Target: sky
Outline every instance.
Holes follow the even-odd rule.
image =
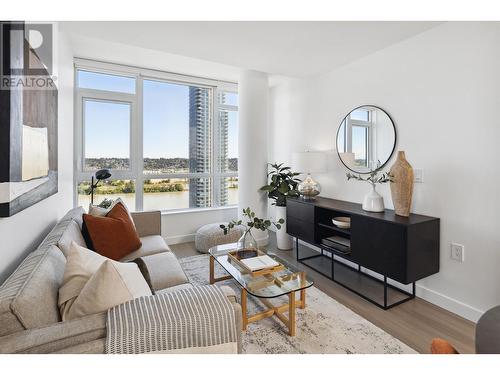
[[[189,86],[156,81],[144,80],[143,95],[144,99],[143,108],[143,153],[145,158],[172,158],[176,157],[187,158],[189,150]],[[130,127],[129,122],[131,108],[129,104],[102,102],[91,100],[87,100],[84,107],[85,135],[85,156],[89,158],[110,157],[124,158],[129,157]],[[135,82],[133,78],[106,75],[79,71],[79,87],[131,93],[135,93]],[[229,112],[228,142],[228,158],[237,157],[237,112]]]

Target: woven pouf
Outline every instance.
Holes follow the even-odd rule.
[[[214,223],[205,225],[198,229],[195,238],[195,246],[198,251],[202,253],[207,253],[210,248],[214,246],[219,245],[235,242],[237,242],[244,232],[244,226],[236,226],[230,230],[226,236],[223,231],[220,227],[221,224],[228,224],[226,223]]]

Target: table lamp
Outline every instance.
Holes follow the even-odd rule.
[[[298,189],[303,199],[308,200],[313,200],[316,196],[320,194],[321,190],[320,184],[314,180],[311,176],[312,173],[324,173],[327,169],[327,165],[326,154],[323,152],[317,152],[308,151],[304,152],[295,152],[292,156],[292,167],[297,171],[303,173],[307,173],[307,177],[298,185]]]

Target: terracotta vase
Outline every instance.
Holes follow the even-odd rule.
[[[412,199],[414,179],[414,175],[412,166],[408,162],[405,157],[405,152],[399,150],[397,160],[391,168],[389,173],[391,174],[393,182],[390,183],[391,194],[395,212],[398,215],[408,217],[410,213]]]

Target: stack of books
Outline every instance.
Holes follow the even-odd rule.
[[[346,238],[338,236],[332,236],[330,237],[324,238],[322,239],[322,243],[325,247],[331,248],[337,252],[344,254],[348,254],[351,252],[350,247],[350,240]]]

